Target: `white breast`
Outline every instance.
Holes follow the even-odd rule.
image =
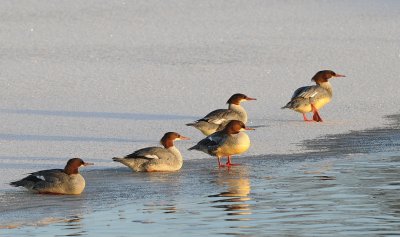
[[[85,180],[82,175],[78,174],[72,174],[71,176],[70,174],[70,178],[69,182],[68,187],[64,188],[66,189],[65,191],[69,194],[78,194],[82,193],[85,187]]]
[[[218,150],[217,155],[223,156],[240,154],[248,150],[250,146],[250,140],[247,134],[243,132],[239,132],[241,133],[235,134],[230,136]]]

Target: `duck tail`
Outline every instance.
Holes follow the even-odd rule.
[[[291,108],[290,107],[291,102],[290,104],[290,102],[285,105],[286,106],[281,107],[281,109]]]
[[[43,181],[42,179],[38,178],[37,177],[33,175],[30,175],[20,180],[8,183],[12,186],[17,187],[25,187],[29,188],[33,186],[34,184],[38,182]]]
[[[16,187],[21,186],[20,183],[20,181],[16,181],[14,182],[10,182],[9,185]]]
[[[286,108],[290,109],[294,109],[300,106],[300,105],[302,101],[297,99],[295,99],[290,101],[284,106],[280,108],[282,109],[286,109]]]
[[[199,149],[198,145],[196,145],[194,146],[187,149],[189,150],[198,150]]]
[[[112,160],[116,162],[122,162],[123,158],[115,157],[113,157]]]

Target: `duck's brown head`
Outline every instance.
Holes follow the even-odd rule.
[[[92,165],[94,164],[92,163],[87,163],[82,160],[83,159],[77,158],[73,158],[69,160],[68,161],[64,169],[64,172],[69,175],[72,174],[78,174],[79,172],[79,170],[78,169],[83,166]]]
[[[326,82],[328,82],[328,80],[334,77],[345,77],[345,75],[338,74],[331,70],[323,70],[316,73],[311,80],[316,82],[316,84],[320,84]]]
[[[242,131],[249,130],[255,130],[255,129],[247,127],[246,126],[242,121],[236,120],[231,120],[225,127],[223,130],[226,134],[236,134]]]
[[[252,98],[240,93],[238,93],[233,95],[232,95],[227,102],[227,104],[234,104],[239,105],[242,101],[257,100],[254,98]]]
[[[161,137],[160,143],[166,148],[168,148],[174,146],[174,143],[172,143],[176,140],[190,140],[190,138],[186,137],[183,136],[175,132],[166,132],[162,138]]]

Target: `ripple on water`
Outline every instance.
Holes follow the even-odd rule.
[[[243,236],[271,236],[275,235],[294,236],[375,236],[400,235],[400,159],[398,146],[392,146],[384,152],[371,153],[358,149],[354,154],[347,149],[336,149],[337,141],[333,138],[329,138],[330,143],[324,141],[325,147],[334,147],[329,151],[324,151],[322,155],[311,152],[306,155],[287,155],[252,157],[242,166],[225,169],[214,168],[214,163],[207,160],[194,160],[186,163],[183,170],[173,173],[133,173],[127,168],[88,171],[83,173],[87,180],[87,188],[81,196],[56,196],[34,195],[24,191],[13,190],[0,193],[0,210],[2,214],[0,218],[1,235],[10,236],[23,236],[40,234],[42,236],[72,236],[129,236],[133,234],[141,236],[168,235],[183,236],[234,235]],[[390,130],[370,132],[352,133],[349,138],[342,134],[336,138],[341,140],[352,139],[353,144],[358,144],[356,138],[363,139],[362,146],[368,144],[370,150],[381,145],[373,135],[388,136],[391,144],[399,144],[392,133],[398,133],[398,128]]]

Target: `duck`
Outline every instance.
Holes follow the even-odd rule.
[[[246,101],[256,100],[256,98],[252,98],[240,93],[236,93],[231,96],[227,101],[228,109],[218,109],[211,112],[202,118],[191,123],[185,124],[188,126],[192,126],[201,131],[205,136],[209,136],[217,131],[221,131],[225,127],[229,121],[233,120],[237,120],[241,121],[246,124],[248,119],[247,113],[245,109],[241,106],[241,102]]]
[[[74,195],[78,195],[82,193],[85,187],[85,180],[79,172],[79,168],[84,166],[93,165],[93,163],[88,163],[84,162],[81,158],[73,158],[69,159],[64,169],[55,169],[43,170],[31,173],[26,177],[18,181],[12,182],[9,184],[16,187],[23,187],[31,191],[42,194],[59,194]]]
[[[132,171],[139,172],[174,171],[180,170],[183,164],[183,160],[182,156],[180,152],[174,145],[174,141],[179,140],[190,140],[190,138],[181,135],[175,132],[166,132],[160,141],[163,147],[150,147],[139,149],[132,153],[121,158],[117,157],[114,157],[113,160],[121,163],[132,169]]]
[[[285,109],[287,108],[303,114],[303,120],[307,122],[312,121],[319,122],[323,122],[318,110],[320,109],[330,102],[333,96],[333,90],[332,86],[329,81],[331,78],[346,77],[346,75],[338,74],[331,70],[323,70],[318,72],[312,77],[311,81],[313,81],[317,84],[313,86],[306,86],[298,88],[293,94],[291,100],[281,109]],[[305,114],[310,112],[314,113],[313,114],[313,119],[309,120]]]
[[[233,164],[231,160],[231,156],[241,154],[245,152],[249,149],[251,143],[248,135],[243,131],[248,130],[256,130],[253,128],[247,127],[242,121],[236,120],[230,120],[223,130],[214,133],[208,136],[200,141],[193,147],[189,148],[189,150],[196,150],[201,151],[212,156],[216,156],[218,163],[218,167],[230,166],[234,166],[239,164]],[[225,165],[221,165],[221,157],[227,157],[227,161]]]

